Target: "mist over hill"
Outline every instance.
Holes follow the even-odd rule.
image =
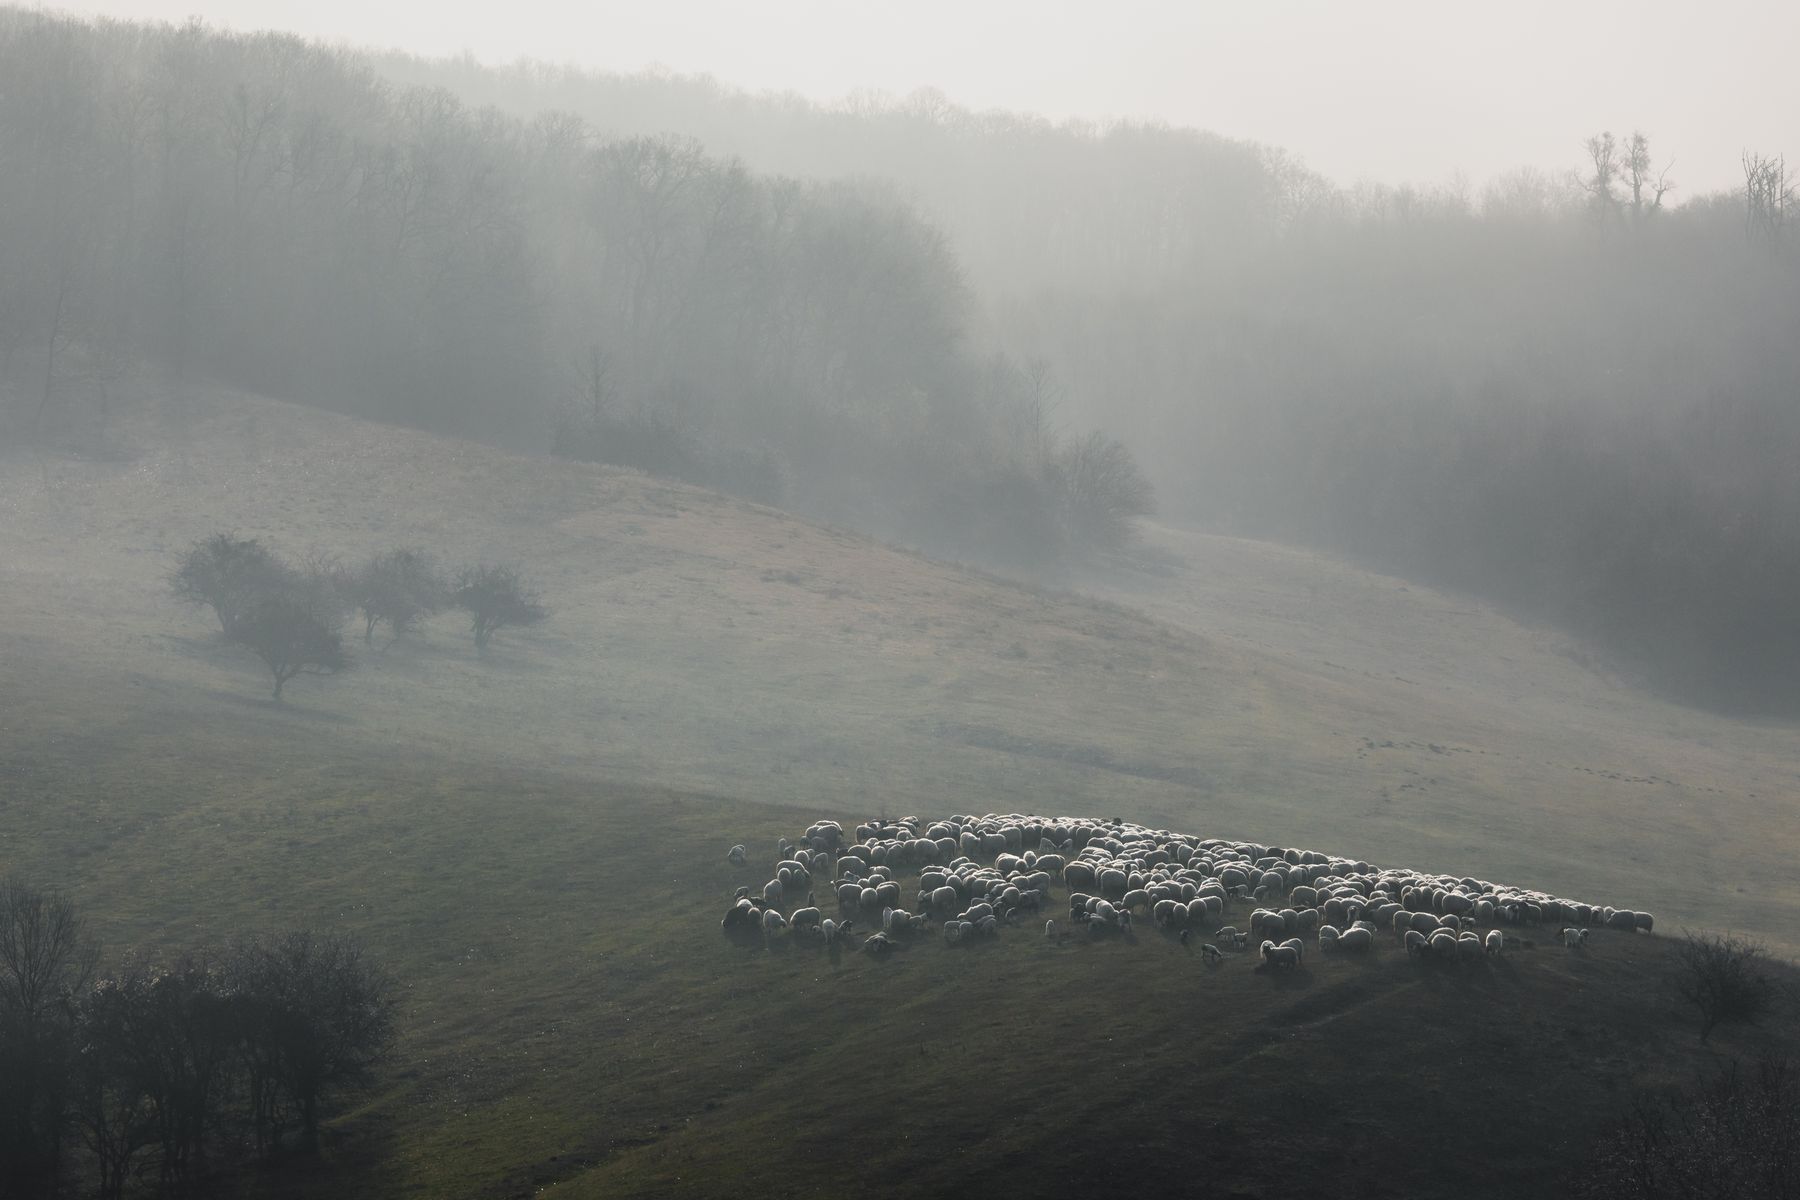
[[[1792,708],[1800,649],[1787,603],[1800,579],[1800,498],[1790,466],[1800,449],[1800,353],[1789,333],[1800,321],[1792,184],[1778,147],[1746,147],[1743,189],[1692,196],[1679,186],[1682,146],[1571,127],[1568,160],[1487,179],[1398,187],[1331,184],[1277,149],[1149,123],[1053,123],[1025,114],[968,111],[931,92],[822,105],[793,96],[749,94],[707,77],[604,75],[528,63],[502,69],[389,55],[379,70],[520,113],[567,109],[620,136],[676,131],[753,166],[807,178],[888,177],[941,229],[965,268],[984,335],[1014,360],[1031,365],[1058,420],[1098,424],[1122,438],[1148,470],[1166,515],[1208,528],[1347,551],[1367,563],[1484,595],[1525,616],[1557,622],[1602,645],[1633,673],[1690,700],[1734,709]]]

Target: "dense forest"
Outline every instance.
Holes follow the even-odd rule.
[[[1118,435],[1146,467],[1166,517],[1206,528],[1321,546],[1383,568],[1483,595],[1526,617],[1568,626],[1607,649],[1617,665],[1688,700],[1745,710],[1800,706],[1800,628],[1792,614],[1800,577],[1800,299],[1794,181],[1776,147],[1746,148],[1741,189],[1689,196],[1678,185],[1683,147],[1571,128],[1566,170],[1524,168],[1478,185],[1334,187],[1277,149],[1150,123],[1056,124],[1026,115],[968,112],[932,92],[820,105],[789,95],[748,95],[706,78],[601,75],[531,63],[503,69],[390,55],[382,72],[514,111],[573,110],[618,136],[677,129],[753,165],[806,178],[885,174],[943,229],[966,267],[982,337],[1045,382],[1045,404],[1065,420],[1096,423]]]
[[[210,378],[393,422],[661,471],[838,520],[946,554],[1043,567],[1117,543],[1151,495],[1131,456],[1105,435],[1052,429],[1032,372],[973,343],[961,269],[940,232],[872,181],[802,181],[754,172],[679,135],[602,138],[585,120],[560,113],[521,118],[467,105],[443,89],[390,84],[362,57],[286,36],[64,19],[10,9],[0,18],[0,370],[12,385],[12,419],[40,431],[109,405],[115,381],[147,359],[181,379]]]
[[[0,25],[0,354],[15,429],[107,407],[110,383],[141,361],[377,418],[678,475],[960,557],[1043,569],[1117,544],[1152,501],[1181,523],[1325,547],[1406,575],[1470,591],[1591,638],[1632,672],[1699,703],[1764,710],[1800,704],[1800,635],[1789,612],[1800,573],[1800,361],[1792,186],[1783,160],[1748,150],[1742,189],[1690,197],[1669,182],[1682,148],[1572,129],[1566,173],[1523,170],[1477,187],[1335,187],[1276,149],[1148,123],[1079,124],[964,110],[933,93],[830,104],[736,91],[711,80],[354,54],[282,36],[61,19],[9,9]]]

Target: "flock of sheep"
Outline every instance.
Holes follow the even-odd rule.
[[[848,835],[838,821],[815,822],[797,842],[781,839],[775,875],[759,888],[740,886],[721,923],[727,934],[770,942],[784,934],[837,948],[861,935],[860,949],[877,956],[937,926],[947,944],[965,943],[1044,916],[1058,882],[1067,890],[1067,925],[1097,936],[1127,934],[1140,914],[1185,944],[1199,932],[1203,958],[1214,963],[1256,941],[1265,968],[1300,967],[1311,935],[1321,952],[1367,952],[1385,930],[1397,937],[1410,956],[1450,960],[1498,956],[1517,943],[1500,926],[1552,925],[1560,942],[1573,952],[1586,944],[1589,924],[1628,932],[1653,930],[1652,914],[1590,904],[1478,880],[1383,868],[1314,851],[1195,837],[1113,819],[991,815],[865,822]],[[1043,921],[1044,937],[1062,941],[1073,933],[1053,916]],[[1234,905],[1253,906],[1241,929],[1224,921]],[[748,867],[748,850],[739,844],[727,854],[733,866]],[[917,872],[917,885],[908,909],[900,880]],[[825,888],[835,915],[827,917],[817,898]],[[860,935],[858,923],[876,927]]]

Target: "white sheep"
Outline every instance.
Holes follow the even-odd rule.
[[[1266,939],[1261,943],[1260,952],[1265,966],[1297,968],[1302,960],[1297,950],[1287,945],[1279,946],[1271,940]]]
[[[1484,940],[1485,951],[1488,955],[1498,957],[1503,954],[1505,946],[1505,936],[1498,928],[1489,931]]]
[[[1374,945],[1374,930],[1361,925],[1357,925],[1342,931],[1337,941],[1337,947],[1342,950],[1357,952],[1369,950]]]
[[[1218,946],[1211,943],[1207,943],[1202,945],[1202,953],[1203,961],[1210,963],[1222,963],[1223,955]]]
[[[803,907],[795,910],[788,918],[788,922],[792,929],[797,932],[803,929],[820,927],[822,922],[822,915],[819,909],[815,907]]]
[[[747,848],[741,844],[731,846],[727,856],[729,862],[735,866],[744,866],[747,860]]]

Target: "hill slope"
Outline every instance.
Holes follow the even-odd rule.
[[[1791,947],[1793,891],[1776,869],[1794,832],[1761,805],[1789,734],[1663,709],[1586,673],[1528,631],[1440,596],[1273,547],[1156,531],[1148,568],[1110,582],[1149,615],[943,566],[777,512],[631,474],[525,458],[224,392],[141,401],[105,457],[8,447],[0,464],[0,868],[67,887],[110,949],[170,950],[255,929],[307,925],[359,936],[403,983],[401,1044],[383,1089],[335,1125],[325,1161],[233,1180],[240,1194],[378,1196],[647,1195],[1043,1193],[1081,1185],[1256,1196],[1327,1186],[1369,1195],[1544,1195],[1636,1088],[1682,1080],[1713,1057],[1787,1045],[1788,1030],[1722,1030],[1709,1052],[1668,996],[1668,939],[1604,934],[1580,957],[1541,943],[1492,966],[1421,968],[1387,944],[1369,959],[1323,958],[1276,979],[1237,959],[1211,971],[1163,937],[1056,947],[1024,932],[960,953],[926,940],[889,961],[734,947],[717,933],[722,897],[761,877],[777,837],[820,815],[1019,809],[1117,814],[1208,834],[1273,839],[1657,908],[1662,919],[1752,928]],[[298,681],[277,707],[256,668],[167,598],[161,581],[176,550],[218,527],[349,557],[408,541],[456,558],[506,557],[541,579],[556,616],[542,631],[502,634],[484,662],[449,617],[363,661],[348,678]],[[1700,885],[1705,872],[1767,872],[1756,896]],[[729,868],[721,851],[740,839],[754,848],[751,870]],[[1690,814],[1702,801],[1722,816],[1709,842]]]
[[[142,402],[119,435],[130,452],[92,459],[15,448],[0,460],[0,641],[29,706],[12,729],[130,728],[151,710],[298,733],[325,726],[360,744],[824,808],[1091,811],[1497,879],[1659,912],[1662,922],[1739,928],[1800,949],[1792,730],[1688,712],[1613,683],[1570,660],[1567,644],[1459,600],[1292,550],[1154,530],[1149,567],[1103,581],[1130,609],[947,567],[769,509],[626,472],[527,457],[217,391]],[[452,617],[375,654],[344,680],[299,680],[285,708],[263,703],[257,664],[220,644],[209,616],[177,608],[162,583],[175,553],[220,527],[265,538],[288,555],[327,550],[350,560],[395,544],[420,544],[453,560],[508,559],[541,581],[555,618],[539,632],[504,634],[482,662]]]

